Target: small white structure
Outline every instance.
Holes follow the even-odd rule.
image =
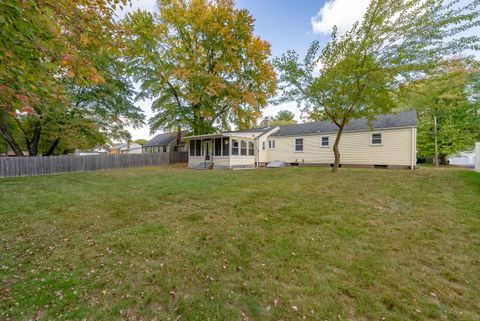
[[[476,145],[475,150],[476,158],[475,162],[475,166],[474,168],[476,172],[480,172],[480,142],[477,142]]]
[[[475,163],[475,150],[470,151],[458,153],[457,155],[453,156],[448,159],[450,165],[461,166],[470,167],[474,167]]]

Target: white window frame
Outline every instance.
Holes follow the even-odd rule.
[[[293,149],[295,153],[303,153],[305,148],[304,147],[305,144],[304,137],[295,137],[293,140]],[[297,146],[296,141],[298,139],[302,139],[302,149],[301,151],[297,151],[296,148],[296,144]]]
[[[322,148],[326,148],[330,147],[330,136],[321,136],[320,143],[320,147]],[[327,145],[323,145],[323,139],[326,138],[328,139],[328,143]]]
[[[262,150],[266,150],[266,141],[263,141],[262,144]]]
[[[231,139],[231,156],[240,156],[241,152],[240,154],[240,140],[236,139]],[[234,148],[234,143],[237,143],[237,148],[236,146],[237,151],[235,155],[233,152]]]
[[[370,135],[370,146],[382,146],[384,142],[383,136],[383,132],[372,132]],[[376,135],[380,135],[380,138],[381,142],[379,143],[373,143],[373,136]]]
[[[255,143],[252,141],[248,141],[247,144],[247,155],[250,156],[255,156]],[[249,147],[253,146],[252,147],[252,148]],[[252,154],[249,153],[252,152]]]
[[[268,142],[269,142],[268,144],[268,148],[269,150],[273,150],[276,149],[276,141],[272,139],[269,139]]]

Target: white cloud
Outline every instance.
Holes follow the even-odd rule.
[[[371,0],[327,0],[323,6],[317,14],[311,18],[312,28],[313,32],[316,33],[330,34],[334,25],[336,25],[340,34],[342,34],[350,29],[354,22],[361,21],[370,1]]]

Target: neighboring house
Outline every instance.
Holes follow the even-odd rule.
[[[140,144],[131,142],[132,143],[127,143],[119,144],[110,148],[108,153],[111,154],[141,154],[142,152],[142,147]]]
[[[189,168],[202,168],[207,167],[232,169],[263,166],[273,161],[283,161],[287,163],[303,165],[330,165],[334,163],[333,145],[336,137],[337,127],[329,121],[300,124],[227,132],[187,137],[189,141]],[[416,122],[417,118],[415,110],[396,114],[380,115],[374,120],[370,122],[365,118],[351,121],[344,130],[340,143],[341,165],[394,167],[415,168],[416,162]]]
[[[463,152],[459,153],[456,155],[449,158],[448,161],[450,165],[463,166],[470,167],[474,167],[475,163],[475,151],[473,150],[471,151]]]
[[[81,156],[100,155],[109,153],[108,152],[108,150],[102,147],[96,147],[98,148],[94,148],[87,150],[81,150],[77,149],[75,152],[75,155],[80,156]]]
[[[184,151],[185,149],[182,139],[184,133],[182,133],[182,137],[180,137],[180,144],[177,143],[177,133],[163,133],[157,135],[145,144],[142,147],[144,153],[154,153],[161,152],[165,153],[173,151]]]

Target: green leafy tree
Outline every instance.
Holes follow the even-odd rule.
[[[163,129],[169,131],[173,131],[180,127],[191,131],[195,134],[211,133],[216,128],[227,128],[230,122],[240,128],[249,128],[255,123],[267,101],[275,93],[276,81],[274,69],[268,59],[270,55],[270,44],[253,35],[253,19],[246,10],[236,9],[233,0],[210,1],[206,0],[158,0],[160,11],[156,14],[139,11],[127,16],[124,24],[129,32],[129,62],[135,79],[142,84],[139,98],[154,98],[152,109],[156,114],[150,121],[151,130]]]
[[[282,110],[278,112],[278,113],[272,120],[271,122],[271,126],[277,126],[295,124],[298,122],[294,119],[295,115],[290,111],[286,110]]]
[[[462,32],[479,25],[478,0],[474,0],[461,4],[456,1],[413,0],[409,1],[397,0],[372,0],[361,23],[355,23],[349,31],[340,37],[334,27],[330,41],[321,49],[318,42],[313,42],[304,60],[299,62],[299,55],[291,50],[273,62],[280,73],[279,79],[282,95],[276,102],[296,101],[313,120],[330,119],[338,128],[337,134],[333,147],[335,161],[332,171],[336,172],[340,164],[339,144],[344,129],[350,120],[363,117],[374,118],[376,114],[388,112],[395,106],[392,94],[398,87],[398,83],[419,75],[436,66],[442,57],[460,52],[467,48],[478,49],[479,36],[460,36]]]
[[[137,139],[133,141],[136,143],[142,145],[146,144],[148,141],[147,139]]]
[[[89,141],[86,137],[104,140],[107,133],[115,134],[123,130],[125,124],[141,124],[143,116],[133,103],[134,93],[129,79],[125,78],[121,58],[122,45],[118,25],[113,18],[116,9],[126,4],[126,0],[109,0],[21,1],[7,0],[0,3],[0,133],[17,155],[21,156],[25,148],[31,156],[41,153],[52,154],[61,139],[72,144]]]
[[[480,74],[478,70],[478,63],[467,59],[451,59],[443,62],[424,78],[409,82],[401,87],[400,94],[400,104],[402,109],[411,109],[416,108],[418,113],[417,144],[417,149],[420,156],[438,158],[442,164],[446,164],[447,158],[461,151],[472,149],[476,140],[480,140],[480,121],[478,91],[480,84]],[[437,144],[435,144],[435,133],[437,137]]]

